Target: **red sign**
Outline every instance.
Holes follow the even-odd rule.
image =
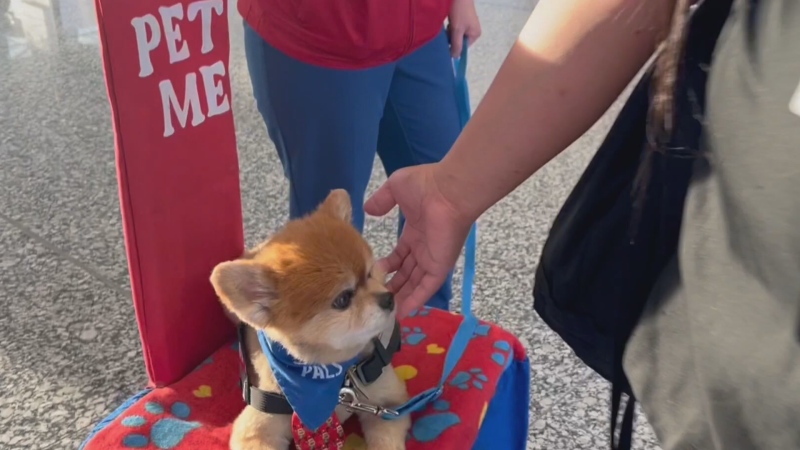
[[[244,250],[237,156],[228,71],[229,44],[226,0],[174,1],[145,0],[129,1],[95,0],[108,96],[112,112],[122,216],[132,291],[148,374],[153,385],[164,385],[177,381],[233,336],[233,329],[218,304],[208,279],[214,265],[223,260],[237,258]]]

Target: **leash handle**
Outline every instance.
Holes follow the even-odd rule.
[[[465,38],[460,56],[453,59],[453,63],[455,75],[455,87],[456,99],[461,128],[464,128],[471,115],[471,111],[468,84],[466,78],[466,74],[468,59],[468,40]]]
[[[465,243],[465,253],[462,286],[462,306],[461,311],[463,319],[452,340],[446,354],[442,373],[438,385],[423,392],[412,398],[404,404],[394,409],[397,414],[383,414],[382,418],[386,420],[392,420],[423,409],[426,405],[435,400],[442,394],[445,383],[452,373],[465,351],[478,325],[478,321],[472,312],[473,281],[474,283],[477,237],[477,226],[474,222],[471,227]],[[465,126],[471,115],[468,86],[466,78],[468,43],[465,38],[460,57],[452,59],[455,76],[455,93],[461,127]]]

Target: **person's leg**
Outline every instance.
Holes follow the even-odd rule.
[[[328,69],[305,64],[286,56],[269,45],[245,24],[245,49],[249,72],[258,109],[266,123],[269,134],[277,149],[290,185],[290,217],[295,218],[309,213],[321,203],[332,189],[343,188],[349,192],[353,208],[353,224],[360,232],[363,228],[364,216],[363,205],[366,188],[370,177],[377,144],[379,124],[391,82],[393,66],[388,65],[366,70],[349,71]]]
[[[447,38],[444,32],[418,50],[398,61],[381,122],[378,143],[378,153],[388,175],[400,168],[415,165],[440,161],[455,141],[460,131],[460,125],[455,94],[454,76]],[[428,302],[428,306],[449,310],[449,302],[452,295],[452,271],[440,289]],[[402,229],[403,223],[402,217],[398,228]]]

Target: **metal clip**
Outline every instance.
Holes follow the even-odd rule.
[[[343,387],[339,393],[339,404],[345,407],[350,412],[364,412],[378,416],[387,415],[399,416],[398,412],[390,409],[384,408],[380,406],[361,403],[358,398],[356,391],[349,387]]]
[[[346,375],[344,387],[348,388],[352,388],[355,393],[357,397],[365,400],[369,400],[368,396],[361,388],[358,383],[358,378],[356,372],[356,366],[353,366],[348,370]]]

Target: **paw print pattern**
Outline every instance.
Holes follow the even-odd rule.
[[[198,422],[186,421],[191,412],[189,406],[181,402],[175,402],[171,406],[169,411],[172,417],[167,416],[158,418],[152,425],[148,434],[132,432],[123,438],[122,443],[123,448],[145,448],[151,443],[158,449],[166,450],[176,448],[183,440],[188,433],[201,426]],[[132,430],[145,426],[148,422],[148,418],[137,415],[132,415],[121,419],[121,425]],[[161,404],[154,402],[147,402],[145,406],[145,411],[154,416],[162,416],[165,412]]]
[[[484,383],[488,382],[488,378],[480,368],[473,368],[468,371],[461,371],[456,373],[451,379],[449,384],[461,390],[467,390],[471,386],[477,389],[483,390]]]
[[[447,401],[442,399],[438,399],[433,403],[432,408],[437,411],[446,411],[450,409],[450,403]]]
[[[429,315],[431,308],[426,306],[425,306],[420,309],[417,309],[412,311],[408,313],[408,317],[424,317]]]
[[[444,431],[460,423],[460,419],[458,415],[450,411],[450,403],[442,399],[438,399],[432,405],[433,413],[420,417],[413,421],[410,436],[414,439],[420,442],[429,442],[434,440],[440,436]]]
[[[409,345],[416,345],[423,341],[426,337],[421,328],[417,327],[401,327],[402,339],[402,343]]]
[[[492,361],[501,366],[506,367],[510,363],[511,359],[511,346],[508,342],[503,340],[498,340],[493,345],[494,351],[491,356]]]
[[[472,336],[471,339],[473,339],[477,337],[487,337],[490,330],[490,326],[487,324],[479,324],[474,331]]]

